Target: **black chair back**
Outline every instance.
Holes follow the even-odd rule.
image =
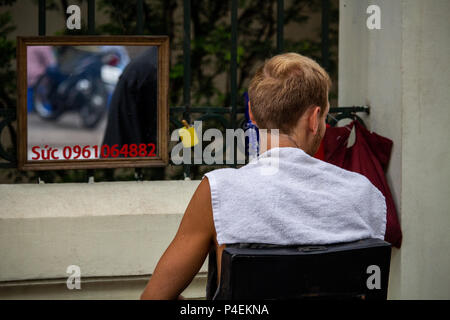
[[[223,250],[221,273],[219,288],[216,287],[215,255],[210,253],[208,276],[207,299],[223,300],[242,299],[363,299],[386,299],[388,286],[391,251],[391,245],[384,241],[376,239],[367,239],[354,242],[329,245],[311,246],[281,246],[250,244],[241,244],[228,246]]]

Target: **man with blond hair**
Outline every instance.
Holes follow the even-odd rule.
[[[249,86],[250,117],[260,130],[260,156],[239,169],[229,168],[215,170],[206,174],[194,194],[187,208],[175,237],[161,258],[141,298],[146,299],[176,299],[198,272],[211,249],[216,258],[217,283],[220,277],[221,254],[226,245],[246,243],[285,245],[324,244],[354,241],[367,238],[384,239],[386,220],[386,206],[384,196],[362,175],[345,170],[314,158],[326,129],[326,117],[329,110],[328,94],[331,82],[327,72],[310,58],[294,53],[286,53],[271,58],[256,72]]]

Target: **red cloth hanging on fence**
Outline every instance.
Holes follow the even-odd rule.
[[[367,177],[385,196],[387,209],[387,223],[386,227],[385,240],[394,246],[400,248],[402,240],[402,233],[397,214],[395,204],[386,179],[385,175],[389,162],[393,144],[392,140],[370,132],[362,125],[358,121],[354,121],[345,127],[328,127],[322,142],[324,154],[324,161],[328,162],[347,170],[359,173]],[[354,125],[356,135],[355,142],[352,147],[347,147],[348,138]]]
[[[319,148],[314,156],[314,157],[323,161],[325,160],[324,143],[322,139],[320,146],[319,147]],[[326,124],[326,128],[330,128],[331,126],[328,124]]]

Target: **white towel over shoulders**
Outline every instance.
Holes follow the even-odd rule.
[[[354,241],[367,238],[375,238],[384,239],[386,224],[386,204],[384,196],[367,178],[360,174],[348,171],[310,156],[298,148],[283,147],[271,149],[258,157],[258,159],[238,169],[229,168],[215,170],[205,174],[209,181],[210,186],[214,221],[219,244],[244,243],[261,243],[287,245],[294,244],[325,244]]]

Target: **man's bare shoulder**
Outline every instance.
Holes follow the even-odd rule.
[[[207,177],[202,179],[202,180],[193,195],[187,208],[181,224],[183,230],[189,230],[193,232],[200,232],[206,235],[211,236],[212,240],[215,234],[215,230],[214,226],[212,209],[210,185]]]

